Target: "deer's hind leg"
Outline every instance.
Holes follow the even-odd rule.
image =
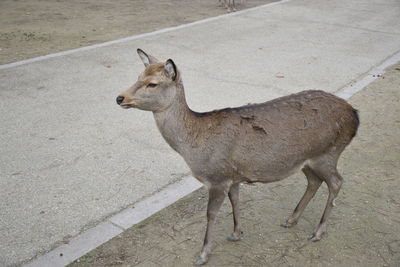
[[[323,155],[319,158],[313,162],[311,167],[316,174],[327,184],[329,192],[328,198],[324,212],[320,221],[316,229],[313,234],[310,238],[310,241],[319,241],[324,233],[326,233],[326,228],[327,220],[331,213],[332,209],[335,205],[334,201],[336,199],[344,179],[341,176],[338,172],[336,167],[339,154],[333,153]]]
[[[231,7],[231,11],[234,12],[236,11],[236,7],[235,0],[232,0]]]
[[[311,199],[312,199],[319,188],[323,180],[320,179],[310,167],[306,165],[307,166],[304,166],[302,170],[306,177],[308,182],[307,188],[303,196],[294,210],[291,216],[287,219],[285,223],[281,224],[282,227],[291,227],[297,224],[298,221],[301,215]]]

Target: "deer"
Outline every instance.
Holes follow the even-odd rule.
[[[235,0],[218,0],[219,4],[219,6],[227,8],[227,11],[230,12],[234,12],[236,11],[236,7]],[[240,3],[243,4],[244,4],[245,0],[241,0]]]
[[[223,6],[228,9],[226,10],[229,12],[235,12],[236,10],[235,0],[219,0],[219,5],[222,7]]]
[[[358,111],[343,99],[322,90],[308,90],[256,104],[248,104],[240,107],[220,109],[208,112],[196,112],[190,109],[187,103],[181,73],[172,59],[162,62],[140,49],[136,50],[145,67],[134,84],[116,98],[117,105],[125,109],[134,108],[152,112],[159,131],[170,147],[182,156],[195,178],[204,184],[208,190],[207,221],[205,236],[199,258],[193,264],[202,265],[208,261],[212,248],[212,232],[218,212],[227,194],[232,206],[233,214],[233,232],[226,239],[230,241],[239,241],[242,237],[239,203],[239,184],[267,183],[279,181],[301,170],[307,178],[306,190],[293,212],[281,226],[286,227],[295,226],[304,210],[323,182],[328,186],[328,199],[322,216],[309,241],[318,242],[327,231],[327,220],[330,215],[343,182],[342,178],[337,169],[337,163],[340,155],[356,134],[360,123]]]

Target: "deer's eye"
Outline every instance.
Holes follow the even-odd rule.
[[[147,87],[154,88],[159,84],[151,83],[149,83],[147,86]]]

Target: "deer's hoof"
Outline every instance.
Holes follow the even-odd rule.
[[[310,238],[307,239],[312,242],[317,242],[321,240],[321,237],[316,236],[318,235],[313,234]]]
[[[327,234],[326,230],[322,231],[318,230],[317,232],[313,233],[311,237],[308,240],[312,242],[316,242],[321,240],[322,236],[327,235]]]
[[[235,232],[234,232],[229,236],[226,238],[226,240],[234,242],[241,240],[242,234],[243,236],[243,231],[239,231],[239,230]]]
[[[231,235],[227,237],[226,240],[228,241],[235,242],[240,240],[242,238],[238,237],[234,236],[235,235]]]
[[[296,222],[292,223],[290,223],[286,221],[285,223],[280,224],[280,226],[286,228],[290,228],[297,224]]]
[[[195,266],[199,266],[204,265],[207,261],[201,258],[199,258],[194,264]]]

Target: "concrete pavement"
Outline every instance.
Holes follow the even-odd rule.
[[[307,89],[321,89],[334,92],[361,76],[400,49],[400,4],[394,0],[377,3],[365,0],[349,1],[321,1],[299,0],[262,7],[204,22],[84,51],[80,51],[31,63],[0,70],[0,149],[0,264],[5,265],[17,265],[56,246],[143,198],[186,176],[189,172],[182,159],[167,146],[157,131],[151,114],[141,111],[120,109],[114,102],[117,94],[132,84],[143,67],[134,50],[139,47],[163,60],[171,57],[182,71],[189,105],[195,110],[200,111],[267,100],[282,95]]]

